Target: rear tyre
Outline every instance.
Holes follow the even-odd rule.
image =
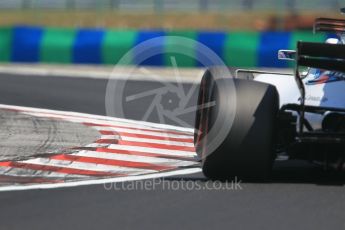
[[[205,176],[211,179],[223,180],[227,180],[235,178],[253,180],[263,180],[268,178],[270,174],[274,158],[274,141],[276,118],[279,107],[279,99],[277,91],[274,86],[249,80],[236,79],[229,77],[215,76],[222,73],[211,69],[206,72],[202,81],[199,96],[198,105],[200,109],[202,104],[214,101],[215,105],[211,107],[197,110],[197,114],[195,127],[197,131],[195,137],[195,145],[198,153],[202,158],[202,169]],[[219,137],[215,130],[224,125],[231,126],[225,137]],[[236,104],[229,103],[230,90],[235,90]],[[210,148],[211,142],[218,138],[222,138],[220,144],[214,149]],[[231,117],[234,113],[234,118],[232,124],[223,119],[219,119],[219,117]]]

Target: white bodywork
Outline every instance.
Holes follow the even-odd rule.
[[[343,73],[329,71],[317,69],[309,68],[307,73],[303,74],[302,73],[306,96],[305,97],[305,105],[318,106],[337,108],[345,108],[345,74]],[[267,83],[275,86],[279,94],[280,107],[286,104],[300,104],[300,93],[293,75],[267,74],[261,74],[254,77],[255,82],[256,81]],[[306,113],[305,117],[315,129],[321,128],[321,123],[324,116],[327,112],[323,115],[320,115],[312,113]],[[292,56],[294,51],[284,50],[280,50],[278,53],[278,58],[284,60],[293,60]],[[331,44],[345,44],[345,34],[339,34],[339,38],[329,38],[324,42]]]
[[[306,84],[310,79],[314,78],[314,75],[307,75],[303,80],[306,92],[305,105],[320,106],[340,108],[345,108],[345,81],[341,80],[332,82],[313,84]],[[291,103],[295,104],[299,104],[300,93],[299,91],[293,75],[265,74],[260,74],[253,79],[256,81],[267,83],[275,86],[279,94],[280,106]],[[316,128],[320,128],[320,126],[323,116],[318,115],[316,114],[306,113],[306,119]]]

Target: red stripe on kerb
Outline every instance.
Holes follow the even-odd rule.
[[[142,138],[160,140],[166,140],[171,141],[182,142],[193,143],[193,138],[177,138],[162,136],[157,136],[142,134],[136,134],[124,132],[111,131],[101,130],[99,132],[103,135],[117,135],[131,137]]]
[[[0,183],[20,183],[24,184],[37,183],[60,183],[64,182],[63,180],[51,179],[40,177],[32,177],[16,176],[0,175]]]
[[[124,161],[120,160],[107,159],[92,157],[78,156],[66,154],[61,154],[63,155],[58,155],[50,157],[51,159],[62,160],[74,161],[79,162],[90,163],[108,165],[115,166],[132,168],[145,169],[161,171],[164,170],[168,170],[176,168],[177,167],[167,166],[163,166],[154,164],[139,162]]]
[[[8,161],[4,162],[0,162],[0,166],[5,167],[6,167],[10,166],[11,162],[12,161]]]
[[[191,152],[195,152],[195,148],[194,147],[182,146],[172,145],[162,144],[150,143],[138,142],[130,141],[118,140],[118,144],[120,145],[135,146],[143,147],[154,148],[170,150],[187,151]],[[104,143],[108,143],[106,142],[101,142]],[[104,141],[106,141],[105,139]]]
[[[99,139],[95,142],[97,143],[112,144],[118,144],[119,140],[115,139]]]
[[[87,126],[95,126],[106,127],[121,128],[135,130],[146,131],[150,132],[165,133],[179,135],[183,135],[192,136],[191,134],[187,134],[182,132],[173,131],[163,130],[150,129],[140,128],[136,128],[124,126],[114,125],[110,125],[102,124],[92,123],[84,122],[83,124]]]
[[[93,176],[126,176],[128,175],[112,173],[95,171],[91,170],[76,169],[70,168],[60,167],[56,166],[40,165],[28,163],[14,162],[4,162],[6,163],[1,163],[0,166],[4,166],[9,167],[27,169],[34,170],[47,171],[63,173],[68,174],[82,175]]]
[[[78,147],[80,148],[75,148],[73,149],[80,150],[84,150],[101,152],[118,154],[122,154],[140,156],[144,156],[160,158],[166,159],[170,159],[186,161],[195,161],[193,158],[189,157],[185,157],[179,156],[169,155],[154,153],[150,153],[137,151],[133,151],[117,149],[102,148],[90,147]]]
[[[0,108],[3,110],[13,112],[22,112],[22,110],[11,108]]]

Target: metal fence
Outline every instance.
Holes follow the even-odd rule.
[[[109,10],[132,11],[186,11],[194,11],[198,12],[207,11],[221,11],[254,10],[296,11],[323,10],[328,11],[333,10],[337,10],[341,7],[345,7],[345,0],[336,0],[0,0],[0,9],[4,10],[19,9],[47,9],[60,10],[83,9],[100,9]]]

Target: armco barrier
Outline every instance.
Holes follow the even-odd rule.
[[[158,40],[158,47],[162,53],[144,61],[139,63],[135,49],[131,54],[131,59],[129,64],[134,64],[160,66],[171,66],[170,55],[174,50],[173,36],[180,36],[190,38],[202,43],[210,48],[221,57],[226,64],[230,66],[243,67],[288,67],[289,63],[277,60],[277,53],[278,49],[294,49],[298,40],[309,41],[323,41],[330,35],[324,34],[320,34],[314,35],[310,32],[221,32],[199,31],[179,31],[145,30],[136,31],[132,30],[75,29],[55,28],[45,28],[26,26],[17,26],[9,28],[0,28],[0,62],[33,62],[52,63],[115,64],[129,51],[138,44],[149,39],[161,36],[166,36]],[[186,67],[192,67],[201,65],[197,62],[197,44],[190,54],[190,56],[175,54],[179,66]]]

